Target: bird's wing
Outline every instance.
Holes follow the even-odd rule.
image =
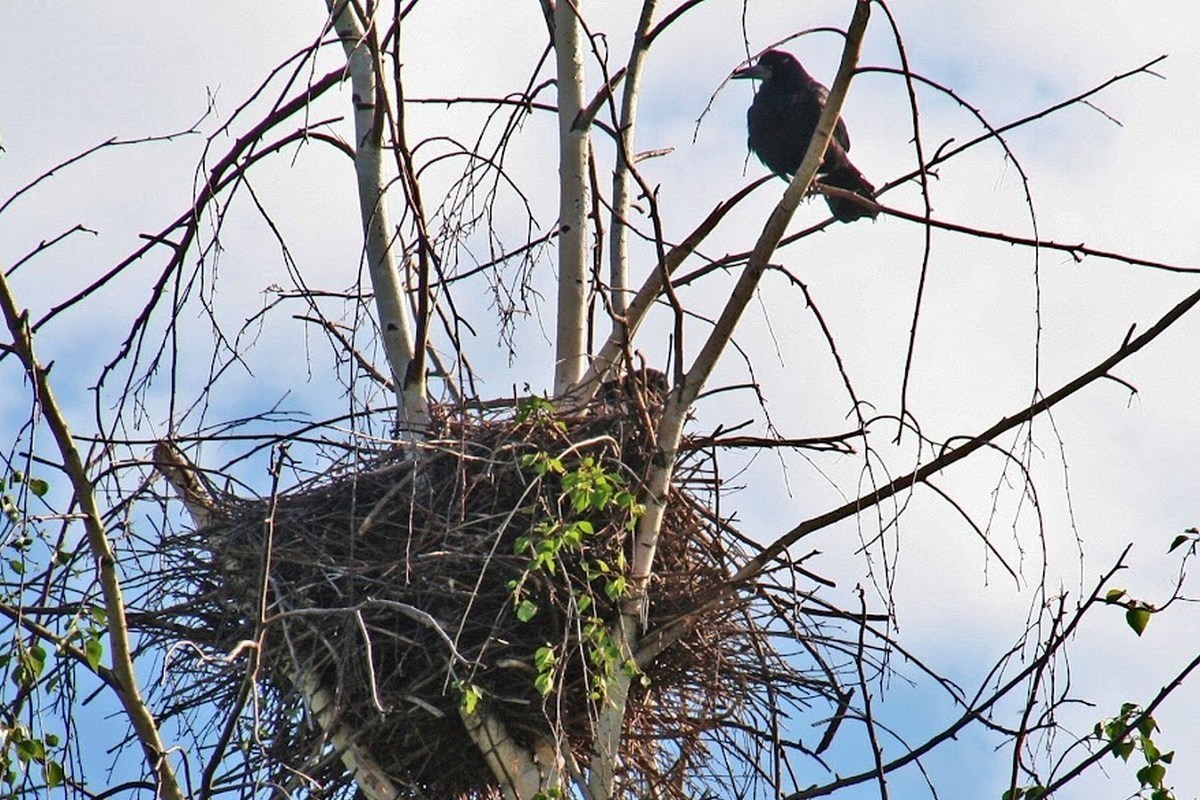
[[[849,151],[851,145],[848,130],[843,119],[839,116],[833,135],[833,139],[840,145],[843,151]],[[814,80],[812,82],[812,88],[819,101],[819,107],[823,110],[827,101],[828,93],[828,89],[822,84]]]
[[[839,116],[833,136],[834,140],[839,144],[844,151],[850,150],[850,140],[847,128],[843,119]]]

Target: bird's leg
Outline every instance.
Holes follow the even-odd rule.
[[[858,193],[817,180],[813,184],[812,191],[821,193],[828,198],[850,202],[862,208],[866,215],[873,217],[883,208],[875,201]]]

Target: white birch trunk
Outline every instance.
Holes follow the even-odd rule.
[[[552,797],[555,791],[561,791],[563,767],[562,759],[553,743],[545,743],[533,754],[513,740],[501,720],[483,709],[477,709],[471,713],[461,711],[461,717],[469,735],[479,748],[493,774],[499,782],[505,800],[530,800],[540,794]]]
[[[591,204],[588,177],[588,129],[586,125],[575,126],[578,114],[584,106],[584,68],[581,27],[578,16],[582,0],[558,0],[554,12],[557,75],[560,167],[559,258],[555,379],[555,395],[561,395],[581,378],[586,363],[585,334],[589,250],[587,236],[587,222]]]
[[[376,28],[360,17],[361,7],[355,2],[340,3],[336,0],[327,0],[334,26],[347,55],[354,107],[355,137],[355,164],[364,236],[364,247],[384,348],[398,395],[400,429],[410,435],[429,421],[423,376],[408,376],[409,366],[415,354],[405,292],[396,257],[397,239],[388,213],[383,151],[386,96],[378,82],[380,66],[376,60]]]
[[[626,71],[622,97],[619,133],[620,139],[613,179],[611,234],[609,277],[613,313],[619,317],[624,316],[628,305],[629,278],[628,273],[628,219],[631,208],[631,189],[632,177],[630,170],[634,153],[634,136],[638,106],[638,95],[643,67],[648,50],[645,39],[650,29],[657,0],[644,0]]]

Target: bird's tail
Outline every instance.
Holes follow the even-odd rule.
[[[824,184],[851,192],[871,201],[875,200],[875,188],[848,160],[818,178]],[[871,205],[846,198],[825,195],[832,215],[841,222],[851,222],[863,217],[875,218],[879,211]]]

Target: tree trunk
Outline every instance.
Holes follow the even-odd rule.
[[[384,348],[398,396],[399,422],[402,433],[410,434],[423,428],[428,421],[424,376],[409,376],[409,364],[413,360],[414,348],[404,284],[400,275],[395,252],[397,239],[388,213],[383,153],[383,137],[387,98],[379,83],[380,67],[376,27],[367,19],[358,3],[327,0],[333,22],[347,56],[353,96],[355,129],[355,165],[364,236],[364,247]]]
[[[557,70],[560,167],[559,259],[555,378],[554,393],[559,396],[582,377],[586,361],[585,342],[588,248],[586,236],[590,199],[588,176],[588,127],[577,119],[584,106],[584,71],[581,27],[578,16],[581,0],[559,0],[554,9],[554,30]]]

